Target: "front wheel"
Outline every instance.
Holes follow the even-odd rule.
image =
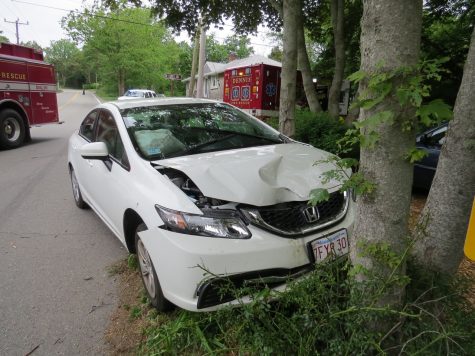
[[[83,199],[82,195],[76,176],[73,168],[71,168],[70,171],[71,184],[73,193],[74,201],[78,208],[82,209],[86,209],[88,206]]]
[[[24,122],[20,114],[16,111],[12,109],[5,109],[0,112],[0,147],[5,148],[15,148],[21,145],[25,138],[26,130]]]
[[[151,305],[161,312],[171,310],[173,306],[164,296],[152,261],[146,248],[139,236],[138,233],[147,229],[145,224],[141,224],[136,228],[135,239],[135,245],[140,269],[141,277]]]

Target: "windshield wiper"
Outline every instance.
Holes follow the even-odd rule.
[[[211,128],[201,127],[186,127],[186,129],[188,129],[204,131],[216,133],[224,133],[243,136],[260,139],[275,143],[284,143],[288,140],[285,140],[283,136],[279,133],[278,138],[274,138],[263,136],[255,135],[247,133],[237,131],[227,130],[223,130]]]
[[[195,153],[207,146],[214,144],[218,142],[224,141],[236,135],[236,133],[232,133],[222,137],[212,140],[199,144],[190,147],[186,150],[182,152],[182,154],[186,154]]]

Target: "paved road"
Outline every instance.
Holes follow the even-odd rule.
[[[101,354],[104,349],[103,334],[109,317],[117,302],[115,280],[107,274],[107,267],[126,256],[126,251],[115,237],[91,210],[78,210],[73,201],[67,169],[67,141],[72,132],[77,129],[83,117],[98,102],[92,94],[83,95],[78,91],[68,91],[58,94],[60,117],[66,123],[62,125],[51,125],[32,129],[32,142],[16,150],[0,151],[0,355],[24,355],[36,348],[32,355],[54,355]]]

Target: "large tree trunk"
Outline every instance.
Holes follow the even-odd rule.
[[[339,111],[340,93],[344,74],[345,58],[344,29],[344,0],[331,0],[331,14],[334,38],[335,56],[335,68],[332,83],[329,91],[328,108],[329,114],[333,117],[337,118],[339,115]]]
[[[314,113],[323,111],[319,102],[315,86],[313,82],[312,74],[305,41],[304,24],[304,20],[302,10],[303,3],[301,2],[298,8],[298,31],[297,35],[298,47],[298,66],[301,72],[305,93],[310,110],[310,111]]]
[[[461,85],[457,97],[454,110],[454,118],[449,124],[445,143],[442,148],[436,173],[427,201],[419,221],[420,230],[417,238],[414,252],[415,262],[433,270],[452,274],[456,272],[463,257],[463,247],[468,225],[471,208],[475,193],[475,39],[475,28],[472,36]]]
[[[292,138],[295,133],[295,124],[294,120],[295,112],[296,90],[297,60],[297,47],[298,13],[300,4],[300,0],[283,0],[283,59],[281,77],[280,99],[279,108],[279,131]]]
[[[390,95],[372,110],[361,110],[359,121],[361,121],[380,111],[389,110],[394,114],[394,124],[381,124],[376,129],[379,139],[374,148],[361,147],[360,171],[366,179],[376,184],[376,190],[372,193],[358,198],[356,210],[355,225],[351,250],[351,261],[356,266],[360,265],[369,270],[385,276],[389,271],[372,256],[365,254],[364,243],[388,244],[393,252],[401,254],[405,246],[404,241],[407,237],[407,227],[410,203],[413,167],[404,157],[415,142],[415,132],[402,129],[401,121],[414,118],[414,110],[406,107],[401,107],[394,95]],[[375,73],[377,66],[383,62],[383,71],[391,71],[402,66],[414,65],[418,62],[420,46],[422,13],[422,0],[365,0],[362,20],[361,49],[361,69],[370,74]],[[399,302],[403,292],[402,287],[394,286],[394,290],[390,291],[379,301],[383,304],[395,304]],[[405,266],[401,266],[398,273],[405,273]],[[367,84],[363,81],[360,90],[364,90]],[[358,279],[365,279],[365,275],[359,274]]]

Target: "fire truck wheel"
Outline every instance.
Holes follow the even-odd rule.
[[[12,109],[5,109],[0,112],[0,147],[7,148],[14,148],[19,146],[23,143],[25,136],[25,126],[22,118],[20,114],[16,111]]]
[[[71,168],[70,170],[71,186],[72,184],[73,195],[75,202],[76,205],[81,209],[85,209],[89,206],[84,202],[76,176],[73,168]]]

